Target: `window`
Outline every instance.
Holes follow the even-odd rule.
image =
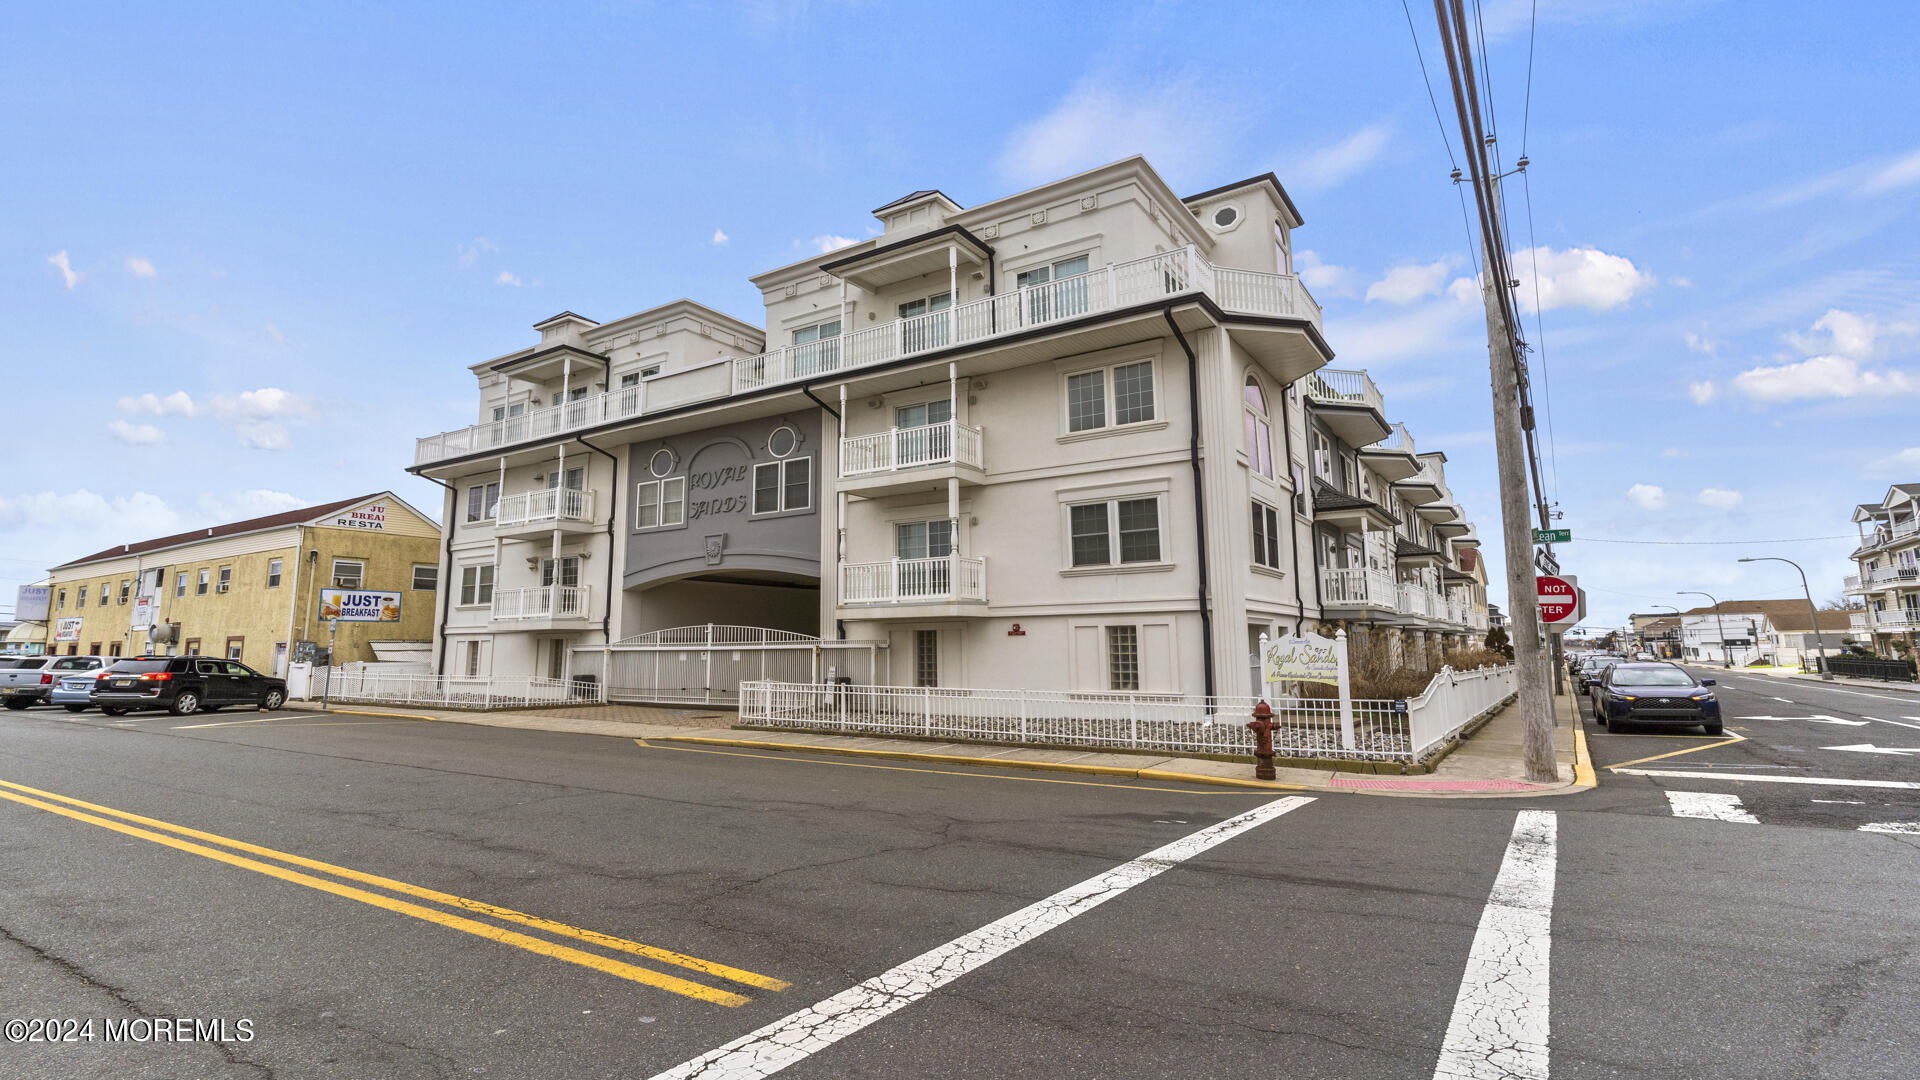
[[[459,603],[463,606],[482,606],[491,604],[494,579],[494,566],[490,564],[462,567]]]
[[[1265,395],[1254,376],[1248,375],[1244,386],[1243,399],[1245,407],[1246,447],[1250,468],[1255,472],[1270,479],[1274,478],[1271,432]]]
[[[952,403],[948,398],[895,408],[895,426],[899,428],[912,428],[945,423],[952,419]]]
[[[188,585],[188,575],[184,572],[176,572],[174,595],[177,598],[186,596]]]
[[[99,642],[91,642],[88,647],[88,655],[93,656],[97,656],[101,655],[101,646]]]
[[[1067,377],[1067,426],[1070,433],[1148,422],[1155,419],[1155,393],[1152,361],[1148,360],[1072,374]],[[1112,394],[1106,391],[1111,378]]]
[[[520,401],[503,406],[495,406],[492,411],[492,419],[497,422],[523,417],[526,409],[526,402]]]
[[[551,402],[552,406],[558,406],[565,401],[574,401],[583,400],[587,395],[589,387],[581,386],[579,387],[571,387],[565,392],[556,391],[552,396]]]
[[[225,654],[227,659],[235,661],[243,660],[244,642],[244,637],[229,637],[226,639]]]
[[[431,591],[437,589],[438,571],[438,565],[418,564],[413,564],[411,588],[418,591]]]
[[[1252,515],[1253,563],[1273,569],[1280,569],[1280,522],[1277,510],[1255,500],[1251,505]]]
[[[467,677],[477,677],[480,671],[481,651],[481,643],[477,641],[469,641],[464,643],[465,657],[465,673]]]
[[[1106,627],[1108,662],[1108,689],[1115,691],[1136,691],[1140,689],[1139,627],[1131,625],[1116,625]]]
[[[938,631],[929,629],[915,630],[914,655],[915,685],[922,687],[938,687]]]
[[[640,373],[636,371],[624,373],[620,376],[619,387],[625,389],[636,387],[640,379]]]
[[[232,573],[232,568],[229,566],[224,566],[219,568],[218,592],[223,593],[229,591],[231,583]]]
[[[109,657],[118,657],[122,655],[122,643],[117,641],[109,643],[108,650]]]
[[[579,556],[564,556],[557,561],[551,558],[543,559],[541,566],[541,585],[545,587],[557,584],[567,588],[579,585],[579,572],[581,560]],[[556,566],[558,571],[556,579]]]
[[[1030,322],[1040,323],[1084,313],[1089,307],[1088,281],[1083,277],[1089,270],[1090,256],[1082,255],[1019,272],[1015,284],[1025,296],[1024,313]]]
[[[491,482],[483,485],[477,485],[468,489],[466,516],[465,520],[470,523],[496,518],[499,499],[500,486],[498,482]]]
[[[1237,208],[1230,206],[1225,206],[1216,210],[1213,216],[1213,223],[1218,228],[1225,229],[1235,224],[1239,219],[1239,212]]]
[[[567,490],[578,491],[584,489],[584,467],[573,467],[565,470],[564,475],[557,468],[547,474],[547,486],[549,490],[555,489],[563,486]]]
[[[943,291],[933,295],[898,304],[898,316],[903,322],[900,327],[902,352],[914,352],[948,345],[951,318],[920,318],[925,316],[950,309],[953,305],[952,293]]]
[[[211,577],[210,570],[203,568],[197,571],[196,591],[196,595],[205,595],[208,591]]]
[[[269,560],[267,572],[267,588],[275,588],[280,587],[283,567],[283,560],[277,558]]]
[[[953,522],[947,518],[928,521],[896,524],[896,556],[903,560],[933,558],[944,558],[952,554]]]
[[[83,585],[77,588],[77,607],[82,608],[86,607],[87,593],[88,587]]]
[[[130,594],[131,582],[123,579],[119,584],[118,602],[121,606],[127,604]]]
[[[767,449],[776,458],[784,458],[790,456],[799,446],[799,435],[794,428],[788,425],[781,425],[773,430],[768,436]]]
[[[66,606],[67,591],[62,589],[57,592],[56,610],[64,610]]]
[[[838,367],[841,321],[837,318],[793,331],[793,345],[807,347],[793,349],[792,364],[794,374],[806,374]]]
[[[358,560],[336,558],[332,562],[332,578],[334,587],[346,589],[359,589],[363,587],[364,563]]]
[[[807,509],[811,504],[811,457],[794,457],[778,461],[759,464],[754,467],[753,514],[764,514]]]
[[[106,606],[109,604],[111,583],[104,581],[100,583],[98,598],[98,606]]]
[[[1159,501],[1155,497],[1079,505],[1069,507],[1070,556],[1073,567],[1111,565],[1115,563],[1113,553],[1118,552],[1118,564],[1160,562]]]
[[[683,525],[685,516],[685,477],[674,477],[641,482],[637,485],[635,529],[641,529]]]
[[[1276,254],[1276,269],[1278,273],[1289,275],[1293,273],[1291,260],[1289,239],[1284,224],[1276,220],[1274,224],[1274,231]]]

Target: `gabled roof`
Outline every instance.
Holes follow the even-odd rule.
[[[304,523],[391,493],[375,492],[338,501],[301,508],[245,520],[117,546],[57,565],[55,570],[160,550],[209,539],[237,535]]]
[[[1439,557],[1441,553],[1438,549],[1425,546],[1408,540],[1402,536],[1396,535],[1395,540],[1395,558]]]
[[[539,329],[556,322],[566,319],[576,320],[594,325],[599,325],[596,321],[568,310],[563,310],[562,312],[533,324],[533,329]]]
[[[1718,610],[1721,615],[1763,614],[1775,630],[1793,632],[1804,632],[1810,629],[1811,622],[1806,599],[1785,598],[1762,600],[1735,600],[1722,602]],[[1863,609],[1818,612],[1819,629],[1823,631],[1843,631],[1851,628],[1851,615]],[[1710,605],[1683,612],[1687,616],[1712,616],[1716,609]]]
[[[932,196],[937,196],[951,204],[957,209],[965,209],[959,203],[937,189],[921,189],[910,193],[873,210],[873,214],[878,215],[895,207],[920,200]]]

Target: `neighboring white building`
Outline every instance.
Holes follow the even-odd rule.
[[[1864,610],[1853,616],[1852,629],[1882,657],[1915,657],[1920,633],[1920,484],[1892,484],[1879,503],[1859,505],[1852,517],[1860,533],[1860,544],[1852,554],[1859,571],[1845,579],[1844,592],[1862,597]]]
[[[1794,599],[1726,601],[1719,605],[1696,608],[1680,614],[1677,641],[1683,659],[1705,662],[1732,662],[1736,667],[1758,662],[1793,666],[1814,655],[1820,645],[1832,656],[1855,641],[1850,625],[1855,611],[1818,611],[1819,631],[1816,636],[1806,599]]]
[[[1329,372],[1319,308],[1293,271],[1291,244],[1302,217],[1271,173],[1182,199],[1138,156],[969,209],[930,189],[878,207],[879,236],[758,275],[766,330],[685,299],[602,324],[566,311],[537,325],[540,343],[470,366],[480,391],[477,424],[420,440],[412,470],[447,486],[450,563],[437,661],[444,672],[607,678],[612,696],[647,697],[696,663],[750,672],[759,641],[865,642],[873,671],[836,652],[862,682],[1196,695],[1250,693],[1249,657],[1258,636],[1329,624],[1417,631],[1417,646],[1485,629],[1484,572],[1459,554],[1476,542],[1445,487],[1442,454],[1413,454],[1410,435],[1376,454],[1372,444],[1396,431],[1365,372]],[[1384,589],[1361,610],[1333,607],[1324,595],[1350,552],[1376,553]],[[714,650],[699,632],[670,632],[710,624],[759,628]],[[1381,509],[1379,536],[1332,497],[1346,492]],[[1314,538],[1322,527],[1363,539],[1322,559]],[[1389,534],[1421,547],[1417,557],[1387,547]]]

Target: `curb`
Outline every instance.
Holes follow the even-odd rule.
[[[1598,787],[1597,776],[1590,755],[1583,724],[1579,721],[1577,711],[1574,728],[1575,746],[1574,779],[1572,787],[1576,789],[1590,789]]]
[[[1871,682],[1858,681],[1842,682],[1838,679],[1831,681],[1824,680],[1816,675],[1803,674],[1785,676],[1790,681],[1800,681],[1830,686],[1842,686],[1890,691],[1920,696],[1920,684],[1911,683]]]
[[[838,746],[690,736],[651,736],[646,741],[656,743],[688,743],[790,752],[802,752],[1003,768],[1017,768],[1147,780],[1169,781],[1274,791],[1296,791],[1317,790],[1306,785],[1217,777],[1161,769],[1106,766],[886,750],[872,750]]]

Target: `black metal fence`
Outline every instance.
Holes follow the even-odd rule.
[[[1912,661],[1905,660],[1855,656],[1836,656],[1826,658],[1826,668],[1834,675],[1900,682],[1916,682],[1915,666]],[[1818,657],[1803,658],[1801,665],[1803,672],[1814,673],[1818,671]]]

